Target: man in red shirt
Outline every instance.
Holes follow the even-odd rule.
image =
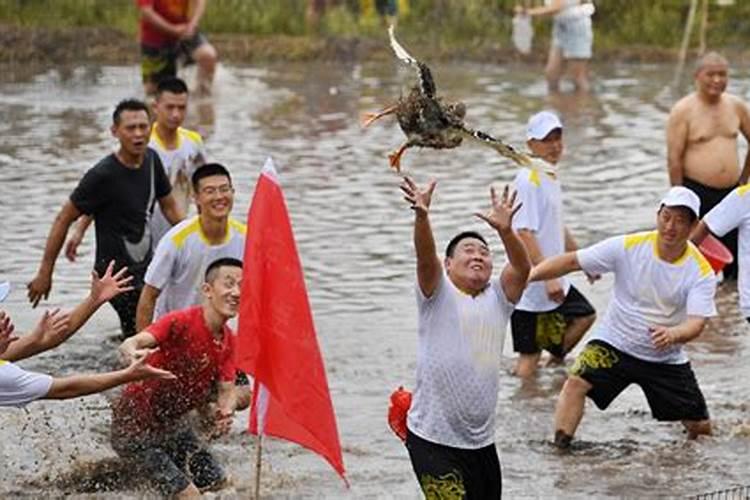
[[[141,15],[140,22],[140,36],[142,60],[142,73],[144,88],[147,94],[155,94],[157,83],[162,79],[176,76],[178,62],[185,64],[196,62],[198,67],[197,82],[197,94],[210,94],[217,60],[217,51],[198,30],[198,25],[205,11],[206,0],[136,0]]]
[[[214,418],[215,436],[228,432],[237,403],[235,388],[234,335],[226,322],[237,314],[242,276],[242,262],[232,258],[220,258],[208,266],[202,288],[204,304],[167,314],[141,332],[125,341],[120,347],[121,354],[128,361],[147,355],[149,364],[170,371],[176,376],[176,380],[155,380],[129,384],[113,405],[112,444],[115,451],[152,479],[164,494],[180,498],[198,495],[203,490],[222,488],[228,481],[224,470],[198,438],[184,417],[192,410],[208,407],[217,386],[217,410]],[[148,355],[153,348],[159,349]]]

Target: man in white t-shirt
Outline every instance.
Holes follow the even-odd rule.
[[[190,180],[196,168],[205,162],[205,151],[203,142],[199,133],[182,127],[187,112],[188,98],[188,88],[184,81],[175,77],[170,77],[159,82],[153,106],[153,111],[155,119],[151,129],[148,146],[157,153],[172,187],[172,193],[177,204],[183,214],[187,214],[191,195]],[[83,215],[75,226],[65,246],[65,255],[70,261],[74,261],[77,255],[77,249],[83,239],[84,235],[92,220],[91,216]],[[156,204],[149,222],[152,249],[155,250],[160,240],[172,226],[161,210],[160,205]]]
[[[146,365],[144,358],[132,363],[128,368],[101,374],[73,375],[65,377],[53,377],[49,375],[25,370],[12,362],[21,360],[59,345],[75,333],[100,306],[114,296],[129,289],[127,285],[130,278],[125,277],[125,268],[112,276],[113,262],[101,279],[94,274],[90,296],[68,314],[62,314],[58,311],[46,312],[35,329],[30,334],[20,337],[14,336],[14,325],[4,311],[0,310],[0,406],[23,406],[37,399],[66,399],[101,392],[128,382],[154,378],[166,379],[173,378],[170,372]],[[4,286],[0,290],[0,303],[4,300],[9,288]]]
[[[562,191],[557,173],[557,166],[563,151],[563,126],[556,115],[548,111],[543,111],[531,116],[527,126],[527,145],[536,158],[531,167],[520,169],[513,183],[522,206],[513,221],[513,227],[525,245],[532,264],[539,264],[543,259],[578,249],[575,240],[563,221]],[[546,350],[551,353],[550,363],[561,364],[566,354],[572,350],[595,321],[595,309],[566,277],[528,284],[511,317],[514,350],[519,353],[514,372],[518,377],[529,378],[535,374],[542,350]]]
[[[415,214],[414,238],[417,260],[417,282],[416,291],[419,314],[418,350],[414,396],[407,418],[406,444],[417,479],[426,495],[436,487],[461,493],[460,498],[501,498],[501,470],[494,439],[501,352],[509,316],[525,285],[530,265],[524,246],[510,226],[517,209],[514,195],[509,197],[507,186],[501,198],[492,190],[492,207],[486,214],[476,214],[496,231],[504,245],[509,262],[502,270],[498,279],[492,280],[493,263],[490,250],[484,238],[477,232],[464,232],[454,237],[448,245],[443,265],[439,259],[428,215],[435,182],[421,189],[407,176],[400,187]]]
[[[558,400],[555,417],[555,444],[563,448],[568,447],[583,415],[586,395],[603,411],[631,382],[639,385],[644,392],[654,418],[661,421],[682,421],[690,439],[712,431],[705,401],[682,345],[699,336],[709,318],[716,315],[714,300],[716,280],[710,264],[688,238],[697,223],[701,203],[696,194],[682,186],[675,186],[663,198],[657,214],[657,230],[610,238],[587,248],[548,259],[532,269],[529,279],[535,281],[557,277],[579,270],[594,274],[613,272],[615,276],[613,293],[604,320],[574,363]]]
[[[699,245],[710,232],[721,238],[735,229],[739,229],[738,240],[738,285],[740,308],[741,313],[750,323],[750,184],[745,184],[734,189],[718,204],[705,215],[692,235],[692,240]]]
[[[207,267],[216,260],[227,257],[243,260],[246,229],[245,225],[230,217],[234,199],[234,191],[229,170],[217,163],[209,163],[198,167],[192,177],[195,201],[199,214],[175,226],[167,233],[158,246],[144,277],[145,284],[138,303],[136,318],[136,330],[142,331],[155,320],[167,313],[200,304],[202,299],[201,288]]]

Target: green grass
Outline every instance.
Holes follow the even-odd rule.
[[[400,30],[406,38],[426,38],[442,45],[468,46],[497,43],[506,44],[509,36],[514,0],[409,0],[409,15],[400,20]],[[675,49],[679,44],[689,5],[689,0],[598,0],[598,9],[594,21],[597,46],[611,48],[634,46],[650,46]],[[138,16],[134,0],[0,0],[0,21],[24,26],[51,27],[108,26],[129,33],[136,33]],[[305,22],[306,0],[209,0],[207,12],[201,28],[210,33],[244,33],[258,35],[310,35]],[[709,47],[743,46],[750,37],[750,0],[736,0],[732,7],[719,7],[711,0],[708,37]],[[362,16],[357,11],[361,0],[340,0],[338,6],[329,9],[314,36],[382,36],[382,24],[373,16]],[[543,37],[549,32],[550,22],[538,19],[535,23],[538,36]],[[694,30],[693,47],[697,44],[697,29]]]

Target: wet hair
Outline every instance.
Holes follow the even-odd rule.
[[[458,234],[451,239],[446,248],[445,253],[446,257],[453,257],[454,251],[459,242],[464,239],[470,238],[474,238],[480,240],[485,246],[489,246],[488,245],[485,239],[482,235],[475,231],[465,231]]]
[[[691,226],[698,218],[691,208],[681,205],[668,206],[668,208],[673,209],[677,209],[686,215]],[[665,206],[662,204],[659,209],[657,213],[660,213]]]
[[[238,259],[234,258],[227,257],[223,257],[218,259],[214,261],[207,267],[205,275],[205,282],[207,283],[211,282],[215,279],[219,269],[227,266],[232,267],[236,267],[242,269],[243,265],[242,261]]]
[[[207,163],[197,168],[192,175],[191,180],[194,192],[198,193],[198,184],[202,178],[219,175],[227,177],[231,186],[231,177],[227,168],[218,163]]]
[[[188,88],[184,80],[177,77],[169,77],[159,81],[157,85],[156,92],[157,99],[161,94],[165,92],[169,92],[175,94],[188,94]]]
[[[728,67],[729,63],[727,59],[719,53],[714,51],[710,51],[702,56],[696,60],[695,64],[694,69],[695,74],[699,73],[705,66],[713,64],[719,64],[724,65]]]
[[[123,100],[118,103],[112,115],[114,125],[119,125],[122,113],[125,111],[145,111],[147,115],[150,119],[150,112],[148,107],[143,101],[136,99],[132,98],[128,98]]]

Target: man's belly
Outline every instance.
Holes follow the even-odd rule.
[[[717,137],[705,143],[689,145],[685,157],[685,165],[683,175],[706,186],[714,188],[730,188],[737,184],[740,174],[736,141],[732,139]]]

